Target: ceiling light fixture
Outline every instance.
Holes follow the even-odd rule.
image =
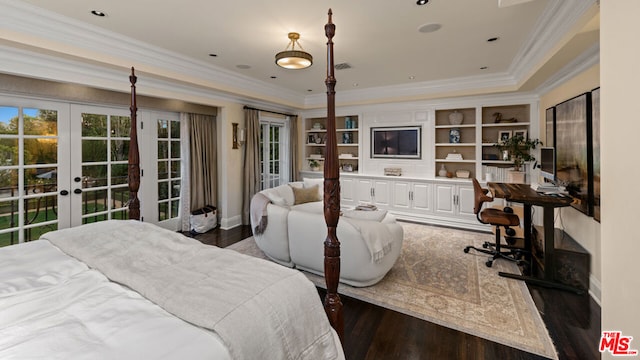
[[[106,15],[107,14],[103,12],[98,10],[92,10],[91,13],[92,14],[99,17],[105,17]]]
[[[428,0],[417,0],[417,5],[424,5],[428,3],[430,1]]]
[[[275,61],[277,65],[286,69],[303,69],[312,65],[313,61],[312,55],[304,51],[298,42],[300,35],[294,32],[291,32],[287,35],[290,41],[285,51],[280,52],[275,55]],[[295,50],[296,43],[301,50]]]

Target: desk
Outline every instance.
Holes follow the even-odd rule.
[[[544,249],[544,262],[545,270],[543,279],[529,276],[499,272],[500,276],[523,280],[531,284],[570,291],[581,295],[585,291],[555,281],[554,276],[555,272],[554,251],[554,208],[569,206],[574,200],[569,196],[565,196],[561,197],[541,194],[535,191],[527,184],[504,183],[490,182],[487,185],[495,198],[503,198],[507,201],[521,203],[524,205],[524,226],[525,248],[533,253],[532,238],[532,230],[531,207],[534,205],[543,207]]]

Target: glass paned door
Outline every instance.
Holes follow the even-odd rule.
[[[158,190],[158,221],[163,221],[180,217],[179,215],[181,177],[181,165],[180,122],[176,120],[171,120],[161,118],[157,120],[157,168]]]
[[[69,222],[68,212],[69,206],[64,197],[57,192],[60,185],[68,181],[68,176],[64,175],[59,176],[61,168],[65,169],[67,165],[59,163],[61,154],[67,153],[61,148],[68,146],[64,137],[59,137],[59,119],[62,111],[66,117],[66,108],[47,107],[47,102],[37,107],[32,104],[22,106],[19,101],[12,101],[14,105],[4,106],[0,104],[0,247],[38,239],[42,233],[68,226]]]
[[[73,193],[72,212],[79,215],[72,218],[72,226],[111,219],[128,219],[128,209],[129,191],[127,182],[128,160],[130,137],[130,116],[127,110],[82,106],[72,107],[72,132],[80,136],[72,136],[72,143],[71,162],[74,167],[72,171],[72,189]]]
[[[288,130],[282,120],[278,122],[265,122],[261,123],[261,130],[259,139],[260,143],[261,179],[261,189],[271,188],[288,182],[288,167],[289,158],[286,150],[288,145]]]

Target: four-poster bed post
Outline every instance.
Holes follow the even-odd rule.
[[[328,22],[325,26],[325,34],[328,39],[327,46],[327,77],[325,81],[327,88],[327,133],[326,150],[324,166],[324,215],[327,226],[327,237],[324,243],[324,271],[327,290],[324,302],[325,309],[331,325],[343,340],[344,324],[341,301],[337,291],[340,271],[340,243],[337,237],[337,226],[339,218],[340,203],[339,165],[338,161],[335,116],[335,88],[336,80],[334,76],[333,39],[335,32],[335,26],[332,22],[332,12],[329,8],[328,17]]]
[[[335,33],[335,26],[332,22],[332,12],[329,8],[328,15],[328,22],[325,26],[325,34],[328,39],[327,46],[327,77],[325,81],[327,88],[327,133],[326,152],[324,166],[324,215],[327,226],[327,237],[324,243],[324,269],[327,291],[324,300],[324,307],[330,323],[342,340],[344,331],[343,306],[338,293],[338,287],[340,271],[340,243],[337,237],[337,227],[340,210],[340,189],[335,117],[335,88],[336,80],[334,74],[333,37]],[[129,203],[129,219],[140,220],[140,202],[137,195],[140,184],[139,152],[137,137],[137,120],[136,90],[135,86],[137,79],[132,66],[130,75],[131,89],[131,115],[130,142],[128,164],[128,182],[130,194]]]
[[[139,151],[137,137],[137,117],[136,90],[135,86],[137,79],[134,72],[134,68],[132,66],[130,78],[131,87],[131,103],[130,110],[131,114],[130,119],[130,141],[128,159],[128,180],[129,192],[130,192],[128,205],[129,209],[129,219],[140,220],[140,202],[137,194],[139,189],[140,183]]]

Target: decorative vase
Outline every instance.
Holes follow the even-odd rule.
[[[438,173],[438,175],[442,177],[446,177],[447,175],[447,171],[444,165],[445,164],[442,164],[440,169]]]
[[[461,139],[461,133],[459,128],[451,128],[449,131],[449,143],[460,143]]]
[[[463,113],[461,113],[456,110],[453,111],[455,112],[450,113],[448,117],[451,125],[458,125],[462,124],[464,117]]]

